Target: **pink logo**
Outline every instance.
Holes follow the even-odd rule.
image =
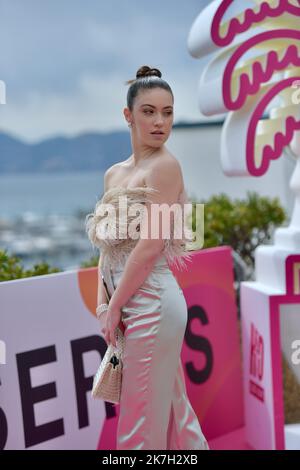
[[[264,390],[262,386],[256,382],[257,380],[262,381],[264,369],[264,345],[263,338],[255,327],[253,323],[251,323],[251,341],[250,348],[251,346],[250,359],[250,373],[253,377],[253,380],[249,380],[249,389],[250,393],[260,400],[264,402]]]
[[[259,90],[261,84],[269,81],[275,71],[279,71],[284,70],[288,65],[300,66],[300,59],[296,45],[292,44],[287,48],[283,56],[280,60],[276,51],[272,50],[267,54],[266,61],[266,65],[263,66],[258,60],[254,62],[252,68],[252,75],[253,77],[252,84],[249,77],[246,73],[242,73],[239,78],[239,87],[237,97],[234,99],[231,92],[231,84],[236,65],[241,57],[254,46],[261,44],[265,41],[279,39],[296,39],[299,43],[300,48],[300,31],[284,29],[266,32],[255,36],[242,44],[232,55],[226,66],[223,78],[223,98],[227,109],[234,110],[241,108],[244,104],[248,95],[255,95]]]
[[[290,88],[295,80],[300,79],[300,77],[292,77],[282,81],[269,90],[259,103],[252,114],[247,134],[246,151],[246,156],[247,166],[249,173],[255,176],[260,176],[267,172],[271,160],[275,160],[281,156],[283,148],[291,142],[295,131],[300,130],[300,121],[298,121],[292,116],[288,116],[285,120],[285,128],[284,132],[276,132],[274,136],[274,142],[273,147],[269,145],[264,146],[260,163],[258,165],[255,161],[255,139],[258,122],[262,117],[270,101],[283,90],[287,88]]]
[[[300,59],[297,44],[300,39],[300,32],[292,29],[279,29],[265,32],[254,36],[243,43],[234,51],[227,64],[223,76],[222,89],[224,104],[228,110],[238,110],[244,105],[248,96],[255,95],[259,92],[262,84],[269,82],[275,72],[283,71],[290,65],[300,68]],[[259,150],[262,154],[256,156],[255,146],[256,142],[256,130],[259,122],[263,117],[267,107],[274,97],[286,88],[291,87],[299,77],[295,76],[284,80],[272,87],[258,103],[251,117],[247,132],[246,151],[246,163],[249,174],[259,177],[267,172],[271,160],[277,160],[281,155],[284,147],[290,143],[296,130],[300,130],[300,122],[292,115],[282,117],[283,128],[279,131],[274,133],[273,144],[266,144]],[[280,0],[277,6],[271,5],[267,2],[262,2],[256,12],[250,8],[244,11],[243,22],[234,17],[229,23],[227,31],[224,37],[220,37],[220,27],[225,14],[232,3],[232,0],[224,0],[220,5],[212,21],[211,33],[212,39],[219,46],[226,46],[232,42],[236,35],[249,29],[253,24],[261,22],[267,18],[275,18],[287,13],[300,17],[300,0],[298,0],[299,7],[292,4],[287,0]],[[238,78],[238,88],[236,96],[232,96],[231,86],[240,58],[244,56],[253,48],[259,44],[260,46],[265,42],[264,47],[267,48],[267,41],[276,40],[283,40],[290,39],[291,42],[280,59],[277,51],[271,49],[266,55],[266,62],[263,66],[259,60],[254,60],[252,66],[252,79],[243,71]]]
[[[256,13],[253,9],[246,9],[244,13],[244,20],[240,23],[238,19],[236,18],[231,19],[226,33],[224,37],[221,37],[220,32],[220,28],[225,14],[233,2],[233,0],[223,0],[218,9],[214,17],[211,28],[211,37],[215,44],[222,47],[229,45],[234,40],[235,36],[248,30],[253,24],[257,24],[268,18],[275,18],[280,16],[285,13],[300,17],[300,0],[297,0],[299,7],[292,4],[287,0],[280,0],[278,5],[274,7],[266,1],[261,3]]]

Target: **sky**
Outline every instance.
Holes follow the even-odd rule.
[[[106,2],[101,0],[0,0],[0,79],[6,84],[6,105],[0,105],[0,130],[28,142],[35,142],[58,135],[72,136],[85,132],[102,132],[128,129],[123,113],[128,86],[123,82],[134,77],[138,68],[143,65],[160,68],[164,79],[168,82],[174,92],[174,123],[183,120],[196,121],[204,120],[197,106],[197,88],[200,76],[207,59],[195,59],[188,53],[187,40],[190,28],[200,12],[209,0],[111,0]]]

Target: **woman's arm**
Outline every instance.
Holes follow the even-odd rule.
[[[104,254],[100,253],[98,264],[98,285],[97,302],[97,306],[98,306],[103,303],[108,303],[106,292],[101,275],[100,267],[102,266],[103,260],[103,255]],[[105,174],[104,175],[104,184],[103,182],[104,192],[108,191],[109,182],[113,169],[114,165],[113,166],[106,170]]]
[[[150,273],[158,257],[161,253],[164,247],[164,241],[161,231],[161,223],[159,223],[159,228],[158,239],[150,238],[151,230],[148,232],[149,238],[140,238],[131,253],[127,259],[122,276],[115,291],[114,292],[110,302],[110,311],[121,309],[144,282]],[[147,176],[145,180],[147,186],[158,190],[151,198],[152,202],[158,204],[166,204],[170,205],[177,201],[179,189],[182,183],[181,171],[179,163],[174,158],[174,161],[158,161],[154,168]],[[149,229],[156,219],[151,221],[151,203],[147,201],[146,205],[147,211],[146,216],[141,225],[147,222]]]

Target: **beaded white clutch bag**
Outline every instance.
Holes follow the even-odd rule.
[[[114,403],[116,404],[120,402],[120,398],[122,382],[122,372],[123,364],[122,359],[124,348],[124,335],[118,327],[116,330],[116,348],[111,344],[108,345],[106,352],[94,377],[92,392],[93,398],[98,398],[108,402]]]
[[[122,375],[123,363],[122,361],[125,341],[124,336],[120,328],[116,328],[116,347],[111,344],[108,345],[106,352],[94,377],[92,391],[92,397],[116,404],[120,402],[120,398],[122,382]],[[103,275],[102,273],[102,278],[108,301],[109,302],[111,295],[109,291]],[[113,284],[110,278],[110,290],[112,291]]]

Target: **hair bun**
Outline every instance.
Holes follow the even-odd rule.
[[[136,74],[136,78],[142,78],[148,76],[156,76],[160,78],[161,78],[162,75],[159,69],[155,68],[151,68],[148,66],[143,66],[139,68]]]

